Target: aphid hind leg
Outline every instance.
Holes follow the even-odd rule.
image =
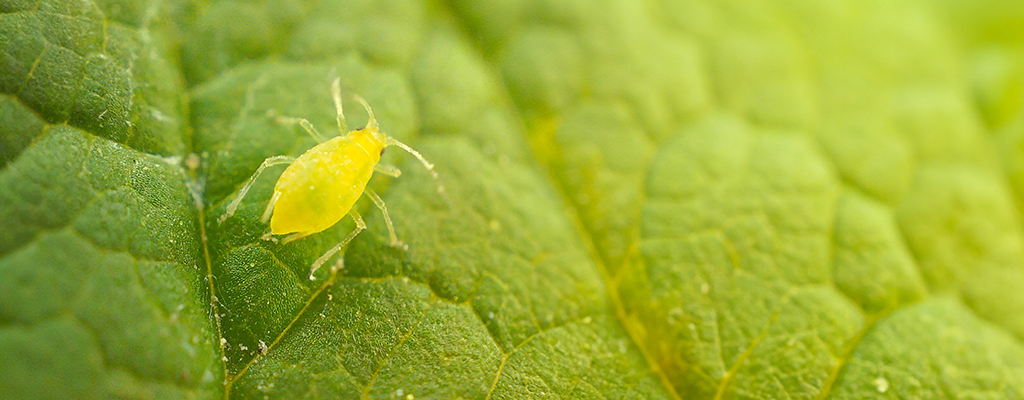
[[[275,243],[285,244],[293,242],[301,239],[312,234],[313,233],[295,233],[289,234],[280,238],[275,238],[272,232],[268,230],[261,236],[261,240],[268,241]]]
[[[270,220],[274,207],[280,195],[280,192],[275,191],[267,205],[261,217],[261,222],[266,223]]]
[[[218,223],[221,223],[225,220],[233,215],[242,200],[247,194],[255,180],[263,173],[265,169],[271,166],[283,164],[291,164],[295,159],[294,157],[286,156],[274,156],[266,159],[263,162],[243,186],[236,197],[228,205],[226,213],[218,218]]]
[[[356,225],[354,230],[340,242],[327,251],[313,263],[309,276],[309,280],[315,280],[314,273],[331,257],[350,242],[362,231],[366,228],[366,226],[360,214],[354,209],[354,208],[348,212],[355,222]]]
[[[372,189],[366,188],[364,192],[382,212],[390,236],[391,246],[396,247],[405,248],[405,246],[397,237],[395,233],[393,223],[390,217],[385,203]]]
[[[311,235],[312,233],[297,232],[284,236],[280,241],[281,244],[287,244],[304,238]]]
[[[375,171],[382,174],[393,178],[397,178],[401,176],[402,172],[398,167],[392,165],[386,164],[379,164],[379,163],[374,166]]]

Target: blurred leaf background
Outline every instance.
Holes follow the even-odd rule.
[[[525,398],[684,399],[1024,398],[1024,234],[1020,212],[1024,193],[1024,3],[1010,1],[582,0],[312,0],[306,1],[0,0],[0,399],[133,398],[521,399]],[[364,200],[357,204],[371,227],[312,281],[305,279],[310,263],[353,228],[347,220],[315,236],[285,246],[258,239],[267,229],[258,219],[284,166],[267,170],[232,218],[217,224],[227,203],[266,156],[301,153],[316,143],[299,128],[276,121],[279,115],[309,118],[323,133],[335,132],[329,83],[340,76],[353,128],[367,120],[350,95],[366,96],[386,132],[418,148],[437,165],[449,199],[439,196],[429,175],[410,157],[390,151],[383,160],[403,167],[402,178],[375,177],[371,185],[386,201],[408,249],[390,248],[380,213]]]

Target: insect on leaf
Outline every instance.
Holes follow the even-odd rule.
[[[1024,398],[1024,202],[1024,75],[1024,6],[1012,1],[677,1],[375,1],[5,0],[0,2],[0,362],[0,399],[72,398],[701,399]],[[388,205],[399,247],[370,195],[353,205],[368,227],[308,278],[311,265],[355,228],[350,218],[296,241],[263,239],[271,230],[263,216],[285,164],[268,166],[240,198],[245,183],[269,156],[298,157],[319,142],[302,127],[301,118],[327,139],[341,135],[331,86],[336,78],[348,127],[365,126],[370,116],[350,98],[365,97],[384,133],[416,149],[436,167],[437,179],[407,152],[387,151],[366,187]]]

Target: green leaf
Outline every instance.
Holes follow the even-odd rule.
[[[633,398],[1024,398],[1024,168],[1024,8],[1002,0],[974,2],[729,0],[725,1],[366,0],[290,1],[0,0],[0,278],[0,398],[404,398],[408,399]],[[319,234],[288,244],[260,239],[269,228],[259,220],[284,165],[265,170],[232,217],[218,221],[245,182],[267,156],[301,154],[317,141],[280,116],[308,118],[324,135],[338,134],[329,87],[334,76],[341,79],[349,127],[361,126],[369,118],[350,95],[365,96],[385,132],[415,147],[437,166],[444,192],[412,156],[389,150],[381,161],[402,167],[402,178],[375,177],[369,186],[383,197],[405,248],[390,246],[381,212],[365,199],[355,205],[370,227],[308,280],[310,264],[354,228],[349,218]]]

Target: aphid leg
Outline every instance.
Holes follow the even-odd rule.
[[[285,156],[275,156],[265,159],[258,169],[256,171],[243,186],[236,197],[229,203],[225,214],[218,218],[218,223],[221,223],[234,214],[243,198],[244,198],[254,182],[262,173],[267,168],[271,166],[283,164],[289,164],[295,160],[295,157]]]
[[[346,120],[343,112],[340,83],[340,78],[335,78],[332,83],[332,95],[336,110],[336,118],[339,129],[344,136],[348,131]]]
[[[401,170],[397,167],[392,165],[386,164],[376,164],[374,167],[375,171],[382,174],[393,178],[397,178],[401,176]]]
[[[307,119],[283,116],[278,116],[274,119],[276,123],[291,124],[298,124],[311,136],[319,143],[322,143],[326,141],[325,137],[321,135],[317,129]]]
[[[352,96],[362,105],[368,114],[368,118],[367,127],[379,127],[372,111],[369,105],[365,99],[358,95]]]
[[[290,243],[304,238],[310,235],[309,233],[296,232],[288,235],[281,239],[280,242],[282,245]]]
[[[309,277],[310,280],[315,280],[314,273],[329,259],[358,235],[366,226],[360,214],[354,208],[348,212],[356,224],[355,229],[339,243],[326,252],[313,263]]]
[[[275,191],[267,205],[261,217],[261,223],[267,223],[270,219],[271,215],[275,205],[280,195],[280,192]]]
[[[385,203],[372,189],[366,188],[364,192],[382,212],[389,232],[391,242],[391,246],[404,248],[405,246],[397,237],[395,233],[392,221],[390,217]]]
[[[447,194],[438,174],[435,169],[433,164],[428,161],[417,151],[405,144],[390,136],[388,136],[385,145],[388,146],[396,146],[411,154],[419,160],[432,176],[437,186],[438,193],[448,201],[450,202],[450,199],[448,199]]]

